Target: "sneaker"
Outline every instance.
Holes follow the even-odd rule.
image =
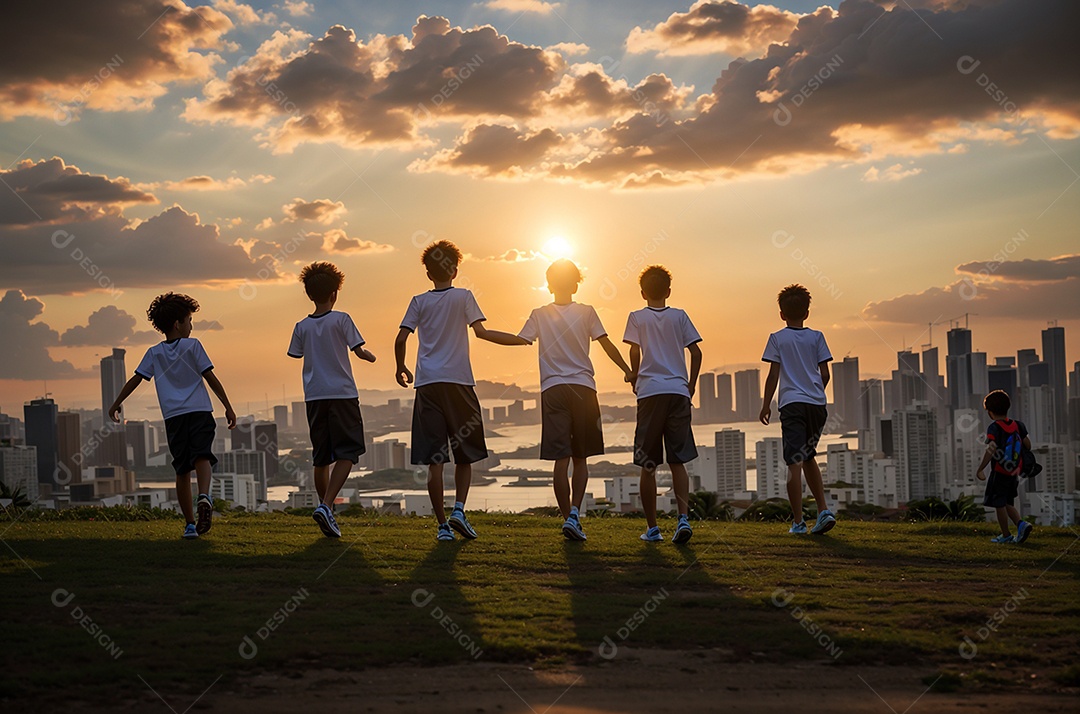
[[[196,529],[196,525],[188,523],[186,526],[182,537],[185,539],[194,539],[200,537]]]
[[[437,541],[453,541],[455,538],[453,531],[448,523],[440,523],[437,530]]]
[[[827,508],[818,514],[815,524],[810,532],[813,534],[823,534],[832,529],[836,522],[835,518],[831,512]]]
[[[471,540],[477,538],[477,533],[469,523],[463,511],[459,509],[454,509],[448,521],[450,529],[452,528],[464,537]]]
[[[649,527],[646,532],[640,535],[640,539],[647,542],[661,542],[663,539],[661,532],[658,526]]]
[[[207,495],[201,493],[197,500],[197,518],[195,528],[197,534],[202,535],[206,533],[210,530],[212,525],[213,503]]]
[[[1015,542],[1015,538],[1011,535],[1000,535],[991,539],[990,542],[996,544],[1011,544]]]
[[[582,528],[578,516],[572,515],[567,518],[562,527],[563,534],[567,540],[578,541],[584,541],[588,539]]]
[[[320,504],[313,513],[313,518],[319,526],[325,536],[339,538],[342,536],[333,514],[330,508],[324,504]]]
[[[688,542],[692,538],[693,531],[686,516],[680,516],[676,530],[672,538],[672,543],[679,544]]]
[[[1020,544],[1026,541],[1033,530],[1033,525],[1025,521],[1021,521],[1017,526],[1018,532],[1014,540],[1016,544]]]
[[[808,530],[804,520],[797,523],[793,523],[789,530],[789,534],[807,534]]]

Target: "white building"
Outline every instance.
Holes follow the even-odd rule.
[[[712,447],[706,447],[698,446],[698,458],[691,462],[685,464],[690,480],[690,492],[702,490],[713,492],[717,492],[717,478],[716,449]]]
[[[766,500],[772,498],[788,498],[787,489],[788,469],[783,457],[782,437],[769,437],[759,442],[755,445],[757,480],[757,496],[759,500]],[[806,484],[803,480],[803,491],[806,492]]]
[[[299,490],[288,493],[287,507],[292,508],[314,508],[319,505],[320,501],[317,491],[313,490]]]
[[[242,449],[221,452],[218,462],[213,468],[213,473],[230,474],[245,474],[253,476],[256,484],[256,496],[259,501],[265,502],[267,497],[266,452],[262,450]]]
[[[0,480],[11,490],[20,489],[27,499],[32,502],[36,501],[39,496],[37,465],[37,447],[29,445],[17,445],[9,443],[0,446]]]
[[[893,446],[898,478],[906,482],[910,500],[924,499],[932,496],[939,497],[942,493],[940,458],[937,441],[937,423],[936,414],[926,402],[915,402],[910,406],[892,413]]]
[[[726,428],[714,434],[715,472],[715,488],[708,488],[703,484],[704,489],[714,491],[723,499],[735,498],[737,493],[747,491],[746,434],[738,429]]]
[[[258,504],[257,497],[257,489],[255,479],[251,474],[218,473],[212,476],[210,491],[210,497],[217,499],[223,499],[229,501],[233,507],[242,507],[249,511],[255,511]]]
[[[627,475],[625,476],[616,476],[610,479],[605,479],[605,498],[613,504],[613,510],[624,513],[641,509],[640,486],[640,475]]]
[[[1072,482],[1076,480],[1073,474],[1069,473],[1072,460],[1068,449],[1064,444],[1049,444],[1033,445],[1032,451],[1037,461],[1042,467],[1041,473],[1035,477],[1033,485],[1029,479],[1024,481],[1030,490],[1044,493],[1059,494],[1071,493],[1075,487]]]

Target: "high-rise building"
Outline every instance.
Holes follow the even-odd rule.
[[[736,421],[755,421],[759,410],[762,397],[759,369],[754,368],[735,372],[734,378],[736,398]]]
[[[37,482],[45,487],[40,489],[43,495],[50,495],[57,484],[58,453],[57,438],[57,406],[51,398],[34,399],[24,406],[24,416],[27,445],[36,446]]]
[[[947,336],[948,352],[946,358],[946,374],[951,406],[953,409],[969,407],[973,390],[971,362],[972,342],[971,330],[964,328],[954,327],[948,331]]]
[[[290,427],[289,422],[289,408],[284,405],[278,405],[273,407],[273,420],[277,427],[279,433],[284,433],[288,432]]]
[[[277,425],[273,422],[260,421],[254,424],[254,449],[263,452],[266,457],[266,480],[274,480],[278,472],[279,463],[278,442],[279,444]]]
[[[920,373],[920,356],[909,349],[906,349],[897,353],[897,367],[898,371],[903,372]]]
[[[940,481],[940,461],[937,446],[937,425],[936,414],[925,401],[894,412],[892,419],[892,430],[898,479],[907,480],[910,499],[915,500],[941,495],[943,485]]]
[[[261,450],[232,450],[221,453],[218,462],[213,468],[214,474],[233,474],[250,475],[254,478],[255,486],[255,497],[260,501],[267,501],[267,483],[266,454]]]
[[[716,394],[718,415],[721,421],[726,422],[733,420],[734,416],[734,406],[732,380],[732,375],[727,373],[720,373],[716,375]],[[1080,365],[1077,370],[1080,371]]]
[[[1033,444],[1056,442],[1058,433],[1055,421],[1053,393],[1052,387],[1046,384],[1039,384],[1028,387],[1024,392],[1024,421]]]
[[[255,420],[253,415],[237,416],[235,428],[229,431],[230,439],[230,450],[253,450],[255,447],[255,437],[254,433],[255,425]]]
[[[1030,480],[1025,490],[1031,490],[1043,493],[1056,493],[1060,494],[1071,493],[1075,487],[1075,471],[1068,462],[1068,450],[1063,444],[1047,443],[1033,446],[1032,450],[1038,462],[1043,468],[1039,475],[1035,478],[1033,484]],[[1069,471],[1074,471],[1071,479]]]
[[[241,507],[249,511],[255,510],[257,506],[257,487],[254,477],[249,474],[216,473],[211,482],[210,497],[217,499],[223,499],[228,501],[235,507]]]
[[[699,375],[698,384],[699,408],[701,419],[703,423],[714,423],[717,417],[716,410],[716,379],[714,374],[710,372],[706,372]]]
[[[860,395],[859,362],[858,357],[845,357],[842,361],[833,363],[833,377],[832,381],[834,400],[834,409],[845,431],[855,430],[861,428],[860,409]]]
[[[1010,365],[992,365],[988,367],[988,392],[998,390],[1004,391],[1009,395],[1011,403],[1016,403],[1018,399],[1017,382],[1017,373],[1015,368]]]
[[[787,498],[787,486],[788,470],[783,457],[782,437],[769,437],[756,443],[755,447],[757,480],[756,492],[758,500],[766,500],[772,498]]]
[[[727,428],[714,433],[716,472],[716,492],[722,498],[734,498],[738,492],[746,491],[747,485],[746,450],[745,433],[740,430]]]
[[[39,496],[39,482],[37,458],[37,450],[35,446],[29,445],[14,444],[12,439],[0,440],[0,480],[11,490],[19,489],[30,502],[36,501]]]
[[[82,469],[86,461],[86,454],[82,453],[83,444],[81,434],[81,415],[76,412],[57,412],[57,485],[66,485],[81,483]]]
[[[1018,385],[1021,389],[1028,386],[1029,366],[1034,363],[1039,361],[1038,352],[1034,349],[1022,349],[1017,352],[1017,356],[1016,363],[1018,379]]]
[[[306,432],[308,428],[307,414],[306,409],[306,402],[302,401],[295,401],[291,403],[291,419],[292,429],[297,432]]]
[[[945,406],[947,402],[944,380],[940,372],[939,359],[939,352],[937,347],[929,347],[922,352],[922,373],[926,388],[926,398],[934,408],[940,408]]]
[[[147,460],[153,452],[151,426],[149,422],[138,420],[129,420],[124,423],[125,431],[125,439],[130,452],[130,467],[136,469],[144,469],[147,465]]]
[[[875,419],[883,414],[884,409],[882,380],[875,378],[860,381],[859,400],[859,429],[864,430],[871,430],[875,424]]]
[[[1067,410],[1067,371],[1064,327],[1054,325],[1042,331],[1042,339],[1043,359],[1047,362],[1049,370],[1049,381],[1053,396],[1055,427],[1059,430],[1055,434],[1055,440],[1065,429]]]
[[[22,421],[16,417],[6,414],[0,413],[0,439],[6,439],[14,441],[22,441],[24,437],[22,425]]]
[[[127,374],[125,366],[125,349],[113,348],[111,355],[105,357],[100,360],[100,366],[103,425],[96,456],[96,464],[103,466],[118,466],[126,469],[128,462],[124,425],[120,423],[113,422],[108,413],[109,408],[118,396],[127,380]]]

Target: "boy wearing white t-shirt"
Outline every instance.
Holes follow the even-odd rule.
[[[564,521],[562,531],[567,540],[584,541],[586,536],[581,525],[579,511],[588,483],[587,457],[604,454],[603,434],[593,366],[589,356],[590,341],[597,341],[613,362],[623,370],[627,382],[633,382],[632,371],[608,336],[594,307],[572,301],[583,277],[574,262],[561,258],[547,269],[546,278],[555,302],[533,310],[518,336],[519,344],[531,344],[539,340],[542,428],[540,459],[554,461],[553,482],[556,498]],[[572,487],[568,474],[571,462],[573,466]]]
[[[428,491],[438,523],[437,540],[453,541],[455,530],[468,540],[478,536],[466,517],[464,510],[472,475],[471,464],[487,457],[480,403],[476,395],[469,354],[468,328],[472,328],[477,337],[501,344],[518,344],[518,338],[508,333],[488,330],[483,325],[485,318],[470,290],[452,287],[463,255],[451,241],[437,241],[426,247],[420,258],[435,288],[411,299],[395,341],[396,379],[403,388],[414,382],[414,376],[405,365],[407,339],[415,330],[418,340],[411,445],[411,464],[428,465]],[[450,518],[446,518],[443,500],[443,467],[452,453],[455,466],[455,503]]]
[[[213,465],[218,462],[212,451],[216,426],[211,402],[204,382],[209,385],[223,405],[229,429],[236,428],[236,417],[223,387],[213,371],[213,365],[199,341],[191,337],[193,313],[199,310],[199,303],[188,295],[168,293],[155,297],[147,311],[148,318],[166,339],[148,349],[140,363],[109,409],[109,418],[119,423],[121,405],[142,382],[153,379],[165,423],[167,439],[176,476],[177,497],[186,522],[183,538],[194,539],[211,530],[213,506],[209,493]],[[196,473],[198,488],[197,507],[192,506],[191,471]]]
[[[792,534],[808,533],[802,514],[802,481],[803,475],[817,505],[818,516],[810,533],[823,534],[835,526],[835,517],[827,507],[820,469],[815,459],[817,445],[827,420],[825,385],[830,381],[829,362],[833,359],[822,333],[803,326],[809,314],[810,292],[802,285],[794,284],[782,289],[778,295],[780,317],[788,326],[770,335],[761,360],[771,364],[765,383],[763,405],[758,419],[765,425],[769,425],[772,399],[779,383],[778,403],[781,423],[784,458],[788,468],[787,489],[793,516]]]
[[[351,352],[361,359],[373,363],[377,358],[363,347],[365,342],[348,313],[333,310],[345,275],[331,262],[315,262],[305,267],[299,275],[306,293],[314,304],[314,311],[295,325],[288,351],[290,357],[303,359],[303,380],[307,415],[313,451],[314,480],[320,501],[312,516],[326,537],[341,537],[333,512],[334,503],[352,468],[366,450],[363,424],[349,356]]]
[[[702,339],[688,316],[683,310],[667,306],[666,301],[671,293],[671,274],[664,266],[655,265],[645,268],[639,279],[642,295],[648,306],[629,315],[623,340],[631,345],[630,366],[636,375],[637,417],[634,444],[634,463],[641,467],[639,490],[648,525],[647,531],[639,537],[646,542],[663,541],[656,519],[656,467],[666,459],[671,471],[679,516],[672,543],[685,543],[693,536],[688,516],[689,478],[685,464],[698,456],[691,428],[691,402],[701,365],[702,355],[698,344]],[[688,375],[684,351],[690,352],[690,370]]]

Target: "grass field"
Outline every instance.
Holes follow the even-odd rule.
[[[554,519],[536,516],[476,514],[471,519],[482,537],[474,542],[435,543],[432,519],[343,517],[341,541],[323,538],[311,520],[282,513],[218,517],[210,534],[194,543],[179,540],[180,521],[118,522],[0,522],[4,666],[0,674],[0,698],[12,701],[152,696],[148,688],[198,693],[214,682],[232,682],[264,672],[293,673],[323,667],[360,669],[400,663],[426,665],[472,662],[527,662],[536,667],[604,664],[644,649],[715,650],[733,662],[816,660],[833,665],[919,665],[930,678],[945,673],[940,686],[1029,688],[1078,686],[1075,660],[1080,634],[1080,547],[1072,530],[1040,528],[1025,546],[991,546],[992,524],[890,524],[843,522],[826,537],[793,537],[779,524],[704,522],[689,545],[645,544],[636,539],[644,521],[630,518],[586,519],[588,543],[565,543]],[[674,522],[660,522],[669,536]]]

